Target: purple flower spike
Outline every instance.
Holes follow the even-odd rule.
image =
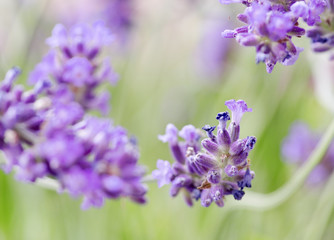
[[[171,182],[171,188],[170,192],[172,197],[176,197],[180,191],[184,194],[186,202],[190,207],[193,203],[193,200],[201,199],[201,205],[208,208],[214,201],[218,207],[224,207],[224,197],[227,195],[233,195],[236,200],[241,200],[245,193],[243,190],[246,187],[251,187],[251,181],[254,177],[254,172],[250,171],[250,161],[247,157],[256,144],[256,137],[248,137],[243,139],[239,139],[240,126],[236,126],[235,117],[239,125],[243,113],[252,110],[247,107],[245,102],[241,100],[237,101],[231,100],[226,104],[232,111],[232,118],[231,129],[226,130],[226,123],[230,118],[228,112],[224,112],[218,113],[216,119],[222,123],[218,130],[217,135],[214,134],[214,127],[207,125],[202,128],[208,132],[207,137],[201,141],[202,145],[202,149],[196,147],[201,139],[196,135],[197,131],[192,125],[187,125],[179,135],[186,140],[180,143],[177,138],[177,131],[176,127],[172,125],[168,125],[165,136],[158,136],[166,142],[171,142],[180,149],[179,153],[185,158],[185,162],[176,161],[173,165],[172,170],[172,174],[164,181],[166,174],[162,174],[164,167],[158,166],[158,169],[153,171],[155,177],[160,185],[161,181],[165,183]],[[165,162],[166,168],[165,173],[169,172],[170,167],[168,162]],[[162,164],[159,159],[157,165]]]
[[[87,90],[91,91],[96,82],[91,82],[94,77],[89,73],[93,68],[90,61],[82,57],[71,57],[65,64],[61,75],[50,84],[49,79],[41,77],[35,83],[35,89],[26,92],[21,85],[13,85],[19,71],[15,69],[9,71],[5,80],[0,83],[0,148],[5,154],[7,163],[3,168],[7,173],[15,167],[17,180],[33,182],[41,178],[50,177],[59,182],[62,189],[68,191],[71,196],[84,198],[81,208],[101,207],[106,199],[126,197],[140,204],[145,203],[146,187],[140,182],[145,172],[138,164],[139,153],[135,142],[127,135],[127,131],[121,127],[114,127],[109,120],[90,117],[86,111],[88,102],[87,98],[94,99],[92,92],[83,98],[79,97],[86,94],[86,87],[92,86]],[[61,27],[55,30],[58,37],[53,44],[61,47],[66,44],[67,38],[62,38],[63,31]],[[167,181],[172,172],[170,166],[161,173],[160,185]],[[77,50],[84,51],[79,45],[83,42],[79,41]],[[164,164],[159,162],[158,167]]]
[[[103,48],[112,42],[113,37],[108,29],[102,22],[95,22],[93,26],[83,25],[75,25],[70,30],[61,25],[56,25],[52,33],[51,37],[47,39],[47,44],[51,47],[49,52],[30,74],[28,81],[36,86],[35,90],[37,94],[47,91],[48,96],[58,98],[59,92],[67,92],[68,99],[77,101],[85,110],[98,109],[104,114],[108,112],[109,106],[109,97],[107,97],[106,92],[98,95],[96,91],[102,83],[106,82],[114,84],[117,82],[117,74],[113,72],[112,68],[107,57],[102,61],[98,60],[98,55],[103,52]]]
[[[332,21],[334,14],[332,1],[320,0],[282,1],[284,2],[270,1],[266,0],[262,1],[257,0],[253,1],[221,0],[224,3],[241,3],[246,6],[245,11],[237,15],[237,18],[247,25],[231,30],[224,30],[222,34],[223,38],[235,38],[238,43],[243,46],[254,46],[256,51],[256,63],[265,62],[267,72],[271,73],[278,62],[284,65],[292,65],[297,60],[302,49],[294,46],[294,37],[302,37],[306,32],[300,23],[301,19],[309,26],[315,26],[314,29],[321,29],[322,33],[316,36],[310,37],[312,41],[312,49],[317,52],[327,51],[333,49],[334,44],[327,44],[327,36],[333,34],[332,25]]]

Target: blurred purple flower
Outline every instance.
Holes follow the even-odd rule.
[[[232,43],[227,39],[221,38],[220,35],[223,29],[227,27],[227,23],[222,23],[221,19],[217,20],[215,19],[206,24],[205,25],[197,51],[196,60],[197,69],[200,71],[199,73],[204,76],[206,80],[208,79],[217,78],[221,75],[224,70],[226,66],[226,61],[229,53],[231,49]]]
[[[305,10],[303,12],[303,17],[306,22],[310,25],[314,27],[307,31],[306,35],[311,39],[311,46],[313,51],[318,52],[324,52],[332,50],[334,47],[334,32],[332,26],[334,22],[334,4],[333,0],[323,1],[325,0],[313,0],[309,2],[308,6],[304,6]],[[330,60],[334,59],[333,53],[331,53]],[[318,13],[324,11],[324,13],[320,15]]]
[[[221,34],[225,38],[235,38],[239,45],[256,47],[256,63],[263,62],[266,64],[267,72],[271,73],[276,63],[281,63],[284,65],[290,65],[294,64],[303,48],[296,47],[293,42],[293,36],[300,37],[305,34],[305,29],[299,26],[299,18],[301,18],[310,26],[321,23],[320,15],[325,11],[327,4],[325,0],[297,1],[285,1],[281,2],[265,0],[263,1],[227,1],[220,1],[225,4],[236,3],[243,3],[246,7],[244,13],[239,14],[237,18],[247,25],[233,30],[226,30]],[[308,34],[309,37],[313,38],[313,42],[319,42],[328,44],[324,39],[320,33],[314,33],[312,37]],[[327,47],[321,46],[318,51],[322,51]]]
[[[50,13],[53,14],[57,21],[65,23],[67,25],[72,25],[80,23],[86,24],[98,20],[103,20],[108,28],[114,33],[116,39],[117,39],[121,46],[125,46],[133,29],[135,22],[134,17],[136,13],[135,8],[135,4],[134,0],[104,0],[88,1],[90,0],[74,1],[68,0],[68,1],[59,3],[56,1],[54,1],[50,9],[54,10]]]
[[[109,63],[105,60],[100,63],[97,58],[103,47],[109,44],[112,38],[108,30],[102,23],[98,22],[91,27],[84,25],[78,25],[67,31],[62,25],[57,25],[48,41],[52,49],[30,75],[30,83],[34,84],[34,89],[27,91],[21,86],[14,83],[20,72],[19,68],[14,68],[8,71],[5,78],[0,84],[0,148],[6,156],[6,163],[3,169],[8,173],[15,167],[17,180],[33,182],[40,178],[47,177],[57,180],[63,189],[67,191],[74,197],[83,196],[82,208],[101,207],[106,199],[112,199],[126,197],[140,204],[145,203],[146,186],[142,184],[141,180],[145,172],[142,166],[138,165],[139,152],[136,144],[124,128],[113,126],[111,120],[91,117],[86,111],[93,109],[99,109],[105,112],[109,109],[107,92],[98,95],[95,91],[103,82],[111,84],[116,83],[116,76],[113,72]],[[187,138],[193,138],[191,130],[186,132]]]
[[[118,78],[116,73],[114,73],[107,57],[101,63],[97,57],[103,50],[105,46],[109,45],[112,41],[113,37],[110,32],[102,22],[95,22],[92,26],[82,25],[76,25],[69,30],[59,24],[53,29],[52,36],[46,40],[51,48],[49,52],[30,74],[29,78],[29,82],[38,86],[42,86],[39,92],[46,92],[50,96],[55,96],[60,93],[66,93],[70,99],[78,102],[85,110],[94,109],[98,109],[103,113],[107,115],[109,98],[108,93],[104,92],[101,96],[96,94],[96,88],[102,83],[107,82],[112,84],[116,84]],[[68,88],[67,92],[64,88]]]
[[[302,122],[296,122],[290,127],[290,131],[288,135],[284,140],[282,144],[282,155],[285,161],[298,165],[302,165],[310,156],[312,152],[315,148],[320,139],[320,135],[316,133],[311,131],[308,125]],[[321,183],[327,179],[334,169],[334,143],[332,143],[326,153],[322,161],[311,173],[307,181],[310,184],[316,184]]]
[[[122,43],[126,43],[128,41],[129,35],[131,32],[134,26],[134,17],[135,13],[134,8],[134,0],[107,0],[105,14],[107,23],[120,39]]]

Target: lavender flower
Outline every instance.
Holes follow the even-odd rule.
[[[199,74],[205,77],[205,81],[218,79],[226,68],[228,56],[231,51],[232,43],[227,39],[219,37],[221,31],[231,25],[226,21],[222,23],[222,19],[221,18],[217,19],[212,19],[207,22],[204,26],[204,30],[201,37],[200,42],[197,49],[195,58],[196,62],[196,68]]]
[[[46,41],[51,48],[49,52],[30,74],[29,79],[30,84],[34,84],[38,88],[40,92],[47,92],[48,95],[57,96],[65,94],[70,101],[74,100],[81,104],[85,110],[94,109],[98,109],[106,115],[109,108],[108,104],[109,100],[108,93],[96,94],[97,87],[103,83],[107,82],[113,85],[117,83],[117,74],[113,71],[108,58],[106,58],[101,61],[96,58],[102,52],[104,47],[112,43],[113,37],[109,31],[102,22],[97,22],[90,27],[86,25],[77,25],[68,30],[63,26],[59,24],[53,29],[52,36]]]
[[[14,82],[20,73],[19,68],[13,68],[7,72],[5,79],[1,82],[0,89],[0,97],[1,101],[0,108],[0,147],[8,159],[8,163],[5,167],[6,172],[10,171],[14,165],[19,161],[18,156],[23,152],[23,148],[22,144],[33,144],[33,139],[32,138],[40,129],[43,119],[43,113],[38,113],[36,110],[36,94],[33,90],[25,92],[23,86],[19,85],[13,86]]]
[[[226,30],[221,34],[226,38],[235,38],[240,45],[247,46],[252,46],[256,48],[256,63],[263,62],[266,64],[267,72],[271,73],[276,63],[280,63],[284,65],[291,65],[295,63],[300,53],[303,49],[294,45],[293,40],[293,36],[300,37],[305,34],[305,29],[300,27],[298,22],[301,17],[309,26],[320,23],[320,16],[326,7],[326,0],[296,1],[289,1],[281,2],[265,0],[263,1],[239,1],[221,0],[223,4],[236,3],[243,3],[246,7],[245,11],[237,16],[239,20],[247,24],[246,26],[240,27],[234,30]]]
[[[314,27],[307,31],[306,35],[311,39],[311,46],[313,51],[318,52],[323,52],[331,50],[334,48],[334,31],[333,27],[334,19],[334,4],[333,0],[328,0],[326,5],[323,1],[317,1],[313,0],[315,1],[311,1],[307,7],[303,6],[300,6],[300,9],[306,9],[303,11],[300,10],[301,14],[305,21],[307,21],[310,25]],[[318,14],[321,10],[325,12],[319,16]],[[330,59],[334,59],[334,55],[332,53]]]
[[[288,135],[284,140],[282,144],[282,155],[285,161],[292,163],[296,165],[302,165],[308,158],[312,152],[315,148],[320,139],[320,135],[316,133],[311,131],[308,125],[302,122],[296,122],[290,127],[290,131]],[[330,176],[334,169],[334,143],[332,143],[320,164],[312,171],[307,181],[307,183],[312,185],[316,184],[320,184],[326,180]]]
[[[101,110],[108,110],[109,106],[105,95],[96,95],[95,90],[104,82],[115,83],[115,76],[106,60],[99,65],[96,58],[104,46],[110,43],[111,38],[108,30],[100,23],[96,23],[92,28],[82,25],[73,27],[69,32],[60,25],[55,26],[52,37],[47,40],[53,48],[42,62],[38,64],[28,80],[35,85],[32,90],[25,91],[23,86],[13,84],[20,72],[18,68],[11,69],[0,84],[0,148],[6,156],[6,163],[3,167],[6,172],[10,172],[15,167],[17,180],[32,182],[44,177],[53,178],[59,182],[63,190],[67,191],[74,197],[84,196],[82,208],[101,207],[106,199],[114,199],[122,197],[126,197],[140,204],[145,203],[146,186],[140,182],[145,172],[142,166],[138,165],[139,152],[136,143],[128,135],[126,129],[114,126],[110,120],[92,117],[86,112],[97,107]],[[190,140],[193,136],[188,129],[184,133]]]
[[[250,161],[247,157],[257,141],[255,137],[247,137],[239,140],[240,122],[243,113],[252,111],[247,106],[245,102],[241,100],[230,100],[225,103],[232,112],[232,121],[226,130],[227,122],[231,119],[228,112],[218,113],[216,118],[219,122],[218,130],[216,136],[213,132],[217,128],[206,125],[202,128],[206,132],[208,137],[201,141],[201,134],[194,126],[190,125],[185,126],[180,132],[172,123],[167,125],[165,135],[160,135],[159,139],[168,143],[175,162],[171,165],[168,161],[158,160],[157,165],[157,169],[152,172],[152,176],[158,181],[158,186],[160,187],[166,184],[171,184],[170,195],[175,198],[181,191],[188,205],[193,205],[193,200],[201,199],[202,206],[209,207],[213,201],[220,207],[224,206],[224,199],[226,195],[232,195],[237,200],[241,200],[245,193],[244,188],[250,188],[252,179],[254,178],[254,172],[250,171]],[[179,136],[183,139],[181,142]]]
[[[82,23],[86,24],[98,20],[102,20],[106,23],[106,27],[112,31],[119,44],[119,47],[126,47],[126,43],[130,40],[129,36],[132,32],[135,24],[134,18],[136,14],[134,0],[100,0],[94,1],[86,0],[76,1],[69,0],[65,2],[60,2],[56,1],[51,3],[53,5],[49,8],[53,11],[49,14],[55,14],[56,20],[71,26],[75,24]]]
[[[120,39],[122,43],[124,43],[128,41],[129,35],[131,32],[134,26],[134,20],[133,18],[135,13],[134,8],[134,1],[132,0],[107,0],[105,14],[107,23],[109,24],[111,29],[115,32]]]

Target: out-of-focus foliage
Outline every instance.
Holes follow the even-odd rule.
[[[252,183],[254,191],[266,193],[275,190],[289,180],[296,169],[283,162],[280,153],[281,144],[293,121],[300,119],[308,123],[315,129],[324,130],[332,116],[318,101],[314,95],[312,75],[307,51],[300,54],[299,60],[292,66],[277,66],[271,75],[267,74],[264,65],[254,65],[254,52],[250,49],[231,48],[222,63],[223,71],[218,80],[199,73],[194,58],[198,57],[198,47],[205,32],[206,21],[217,15],[222,22],[222,32],[227,23],[233,25],[230,15],[239,12],[221,5],[218,0],[203,1],[169,0],[134,0],[135,25],[126,49],[120,50],[120,46],[112,48],[109,54],[120,77],[118,86],[110,90],[112,95],[110,116],[137,137],[141,154],[139,162],[146,165],[149,171],[154,169],[157,159],[171,159],[167,147],[157,140],[157,135],[163,133],[167,123],[172,122],[179,128],[190,123],[199,128],[207,124],[214,125],[215,114],[225,109],[224,102],[229,99],[244,99],[253,110],[253,114],[244,117],[242,136],[255,135],[259,141],[250,155],[252,167],[256,175]],[[181,198],[170,199],[167,186],[158,190],[156,183],[149,184],[148,203],[144,206],[136,205],[127,200],[109,201],[102,209],[80,210],[80,201],[73,200],[69,196],[18,182],[11,176],[0,172],[0,240],[107,239],[248,239],[272,240],[279,239],[301,239],[306,228],[317,229],[323,226],[309,225],[309,219],[315,216],[315,208],[323,191],[322,187],[310,188],[306,185],[300,189],[286,202],[277,208],[262,212],[231,208],[227,199],[224,208],[215,207],[201,208],[198,204],[191,208],[187,207]],[[2,77],[7,70],[15,64],[24,70],[19,82],[25,83],[28,74],[46,52],[47,47],[44,42],[55,24],[62,21],[62,9],[69,3],[64,0],[1,0],[0,5],[0,73]],[[324,227],[323,239],[331,239],[334,234],[334,220],[333,215]],[[82,1],[73,0],[73,14],[78,6],[83,7]],[[300,42],[301,46],[308,48],[308,42]],[[220,32],[215,36],[220,37]]]

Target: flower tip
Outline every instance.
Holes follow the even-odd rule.
[[[202,129],[208,133],[209,134],[210,134],[215,130],[216,126],[211,126],[207,124],[208,125],[203,126]]]
[[[234,30],[224,30],[221,34],[222,37],[225,38],[235,38],[237,34]]]
[[[230,120],[230,117],[228,112],[227,111],[225,112],[221,112],[217,114],[216,119],[220,121],[226,121]]]
[[[253,136],[249,137],[248,135],[245,147],[249,150],[252,150],[253,149],[256,142],[256,137]]]
[[[233,99],[226,101],[225,104],[232,112],[232,116],[234,111],[235,113],[236,111],[244,113],[245,112],[252,112],[252,108],[248,108],[247,103],[243,100],[239,99],[237,102],[235,99]]]
[[[158,139],[163,142],[166,143],[166,142],[173,143],[177,141],[178,130],[173,124],[169,123],[166,127],[165,134],[163,135],[158,135]]]
[[[13,79],[13,80],[21,73],[21,69],[19,67],[15,66],[13,67],[9,70],[8,70],[6,74],[5,79]]]

